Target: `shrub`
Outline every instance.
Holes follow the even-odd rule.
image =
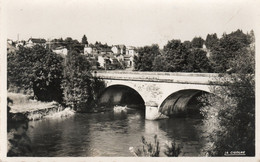
[[[153,144],[146,141],[145,137],[143,135],[142,138],[142,145],[143,145],[142,149],[137,149],[137,151],[132,147],[129,148],[130,152],[135,156],[142,157],[140,156],[149,157],[159,157],[160,153],[160,149],[159,142],[157,138],[157,135],[155,135],[154,138],[154,142]],[[175,157],[179,156],[179,155],[181,151],[181,147],[179,145],[178,146],[174,140],[173,142],[169,142],[165,144],[166,148],[165,152],[164,150],[165,155],[170,157],[171,156]]]
[[[132,148],[130,148],[130,151],[136,156],[154,157],[159,157],[160,150],[159,143],[158,138],[157,140],[157,135],[155,135],[154,138],[154,144],[150,143],[147,142],[144,136],[142,136],[142,142],[143,146],[142,149],[137,149],[137,151],[133,151],[135,150]]]
[[[174,140],[173,142],[169,142],[165,144],[166,150],[164,152],[165,155],[169,157],[178,157],[181,152],[181,148]]]

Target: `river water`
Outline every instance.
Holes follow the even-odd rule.
[[[165,119],[154,121],[145,120],[144,111],[134,109],[123,113],[106,112],[104,113],[93,113],[89,114],[85,113],[76,113],[75,115],[65,118],[51,118],[38,121],[30,121],[27,134],[31,140],[33,153],[33,156],[42,157],[55,157],[70,156],[74,157],[83,156],[110,156],[114,157],[125,156],[129,157],[134,155],[129,151],[129,147],[142,148],[141,137],[144,136],[147,141],[153,141],[153,136],[156,134],[159,140],[161,148],[160,156],[165,156],[163,152],[165,143],[167,141],[175,141],[183,146],[180,156],[200,156],[200,150],[203,146],[205,142],[200,137],[202,132],[200,128],[202,124],[201,119],[191,118],[177,118]]]

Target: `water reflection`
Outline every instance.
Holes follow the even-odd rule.
[[[184,143],[184,152],[180,155],[185,156],[198,156],[201,145],[201,141],[199,138],[199,131],[193,126],[201,124],[200,123],[199,119],[168,119],[156,121],[149,121],[144,119],[144,111],[135,110],[125,113],[115,113],[111,112],[91,114],[76,114],[68,118],[58,119],[47,119],[40,121],[29,122],[30,127],[28,130],[28,135],[31,139],[34,152],[34,156],[133,156],[129,151],[129,147],[133,147],[137,148],[141,147],[141,136],[145,136],[148,141],[152,141],[154,135],[157,134],[163,151],[164,142],[176,139],[180,143]]]

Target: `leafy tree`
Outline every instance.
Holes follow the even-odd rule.
[[[170,42],[169,40],[165,47],[164,45],[165,58],[167,61],[165,66],[165,70],[171,72],[182,72],[187,71],[188,67],[188,63],[187,60],[189,51],[188,50],[181,42],[180,40],[171,40]]]
[[[204,120],[206,133],[209,137],[210,146],[205,147],[205,151],[212,156],[223,156],[226,151],[230,152],[236,150],[240,151],[244,151],[247,156],[255,156],[255,61],[254,57],[255,53],[254,47],[248,47],[241,49],[230,63],[230,66],[237,72],[232,75],[224,74],[220,80],[225,86],[212,86],[212,92],[216,96],[210,95],[203,99],[204,103],[204,107],[202,109],[202,113],[204,116]]]
[[[61,86],[63,67],[62,65],[63,59],[61,56],[49,51],[47,51],[43,48],[39,48],[36,46],[34,55],[35,54],[39,56],[37,57],[42,57],[45,59],[40,59],[40,58],[35,61],[33,69],[34,73],[32,80],[33,80],[33,89],[35,96],[39,99],[37,100],[46,101],[50,101],[54,100],[60,102],[61,104],[62,100],[62,93]]]
[[[138,51],[139,57],[135,56],[134,59],[135,70],[146,71],[152,71],[153,67],[153,62],[156,56],[160,54],[159,47],[160,46],[153,44],[155,45],[149,46],[147,46],[139,48]]]
[[[239,55],[239,51],[244,48],[250,45],[250,40],[247,35],[242,32],[242,30],[238,30],[236,31],[226,35],[225,32],[219,42],[219,45],[214,47],[211,52],[212,53],[211,58],[212,61],[215,66],[215,72],[225,72],[234,71],[232,70],[231,61],[237,56],[235,55]]]
[[[184,41],[183,44],[187,49],[191,49],[192,47],[192,43],[189,41]]]
[[[251,30],[249,35],[248,35],[250,43],[254,43],[255,41],[255,37],[254,32],[255,31]]]
[[[214,49],[217,45],[218,47],[219,40],[216,33],[212,34],[208,34],[206,38],[205,44],[208,49]]]
[[[203,47],[204,41],[201,37],[194,37],[192,41],[191,42],[193,48],[202,48]]]
[[[212,68],[211,67],[210,62],[206,55],[208,53],[203,50],[199,49],[193,49],[188,56],[188,64],[189,70],[187,71],[198,72],[212,72]]]
[[[86,35],[83,35],[81,43],[84,45],[88,45],[88,43]]]
[[[164,56],[163,55],[159,55],[157,56],[156,56],[153,62],[153,68],[152,66],[153,71],[164,71],[165,69],[166,60]]]
[[[74,40],[70,37],[68,37],[64,40],[64,44],[68,50],[76,50],[78,52],[83,51],[84,47],[84,45],[80,44],[78,40]]]
[[[31,78],[33,77],[33,71],[32,71],[34,60],[35,57],[32,54],[32,49],[30,48],[26,48],[22,46],[19,46],[19,49],[15,52],[17,53],[9,53],[7,56],[7,85],[9,90],[17,92],[24,91],[32,92],[32,82]]]
[[[35,96],[40,100],[45,101],[50,101],[54,100],[60,102],[62,98],[62,93],[60,87],[62,76],[62,61],[63,61],[62,57],[46,49],[43,46],[37,45],[31,48],[27,48],[20,46],[16,53],[12,53],[8,55],[8,65],[7,69],[8,75],[8,88],[18,87],[18,89],[22,89],[28,91],[33,91]]]
[[[65,104],[70,107],[77,111],[86,111],[89,107],[93,98],[92,94],[91,85],[91,79],[92,77],[90,71],[90,64],[87,60],[87,59],[84,55],[80,54],[76,51],[70,51],[66,57],[66,59],[64,71],[64,78],[62,84],[63,91]]]

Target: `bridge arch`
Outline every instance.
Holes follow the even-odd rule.
[[[145,107],[145,102],[143,98],[139,92],[132,87],[127,85],[119,84],[114,84],[107,87],[106,88],[103,92],[99,98],[99,104],[105,106],[111,107],[117,105],[125,106],[126,105],[129,107],[133,108],[144,109]]]
[[[183,90],[179,90],[172,93],[165,98],[163,100],[159,106],[158,107],[160,113],[167,116],[182,116],[194,114],[199,115],[199,109],[202,105],[201,104],[197,99],[197,97],[202,95],[204,94],[208,94],[211,92],[199,89],[181,89]]]

